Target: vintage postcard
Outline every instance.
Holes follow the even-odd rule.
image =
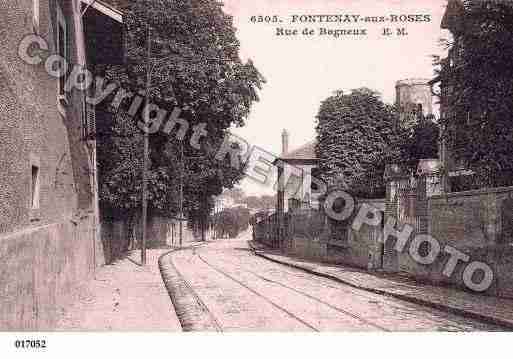
[[[371,333],[508,332],[513,330],[513,1],[493,0],[0,0],[0,330],[9,338],[6,345],[14,353],[51,350],[52,333],[84,332],[123,333],[131,343],[134,333],[244,333],[340,333],[340,339],[355,333]]]

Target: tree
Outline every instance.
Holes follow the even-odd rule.
[[[262,195],[261,198],[261,205],[260,209],[267,210],[274,208],[276,208],[275,207],[277,203],[277,199],[275,195],[274,196],[266,195]]]
[[[243,207],[238,207],[234,208],[226,209],[216,215],[218,216],[216,223],[216,230],[219,234],[221,238],[227,235],[231,238],[234,238],[242,232],[247,230],[249,226],[250,222],[250,213],[248,209]]]
[[[260,196],[248,196],[243,198],[241,202],[247,205],[249,207],[247,208],[262,210],[267,210],[275,207],[276,203],[276,197],[274,196],[267,195],[264,195]]]
[[[438,158],[439,141],[440,133],[439,125],[434,122],[434,116],[429,116],[427,117],[422,117],[418,123],[414,125],[410,131],[403,132],[401,139],[399,142],[400,162],[405,164],[407,169],[411,172],[416,171],[420,159],[425,159]]]
[[[446,89],[451,89],[450,94],[444,93],[441,99],[450,114],[447,118],[441,119],[444,126],[443,136],[446,140],[453,156],[475,172],[474,182],[479,186],[513,185],[513,67],[510,62],[513,57],[513,5],[506,1],[464,1],[462,13],[450,19],[454,39],[446,44],[455,55],[453,64],[447,64],[437,71],[438,79]],[[441,65],[442,61],[437,57],[434,64]]]
[[[248,196],[243,199],[243,203],[247,205],[250,208],[260,208],[261,206],[261,202],[259,197],[257,196]]]
[[[127,70],[129,77],[128,85],[134,90],[138,91],[145,88],[147,74],[145,65],[147,54],[146,42],[149,23],[152,45],[152,100],[161,101],[168,106],[177,106],[190,109],[191,120],[197,123],[205,121],[212,125],[212,132],[227,130],[232,124],[242,126],[254,101],[259,101],[256,89],[261,87],[263,78],[250,60],[244,64],[239,57],[239,45],[232,22],[232,18],[223,12],[221,3],[214,0],[136,0],[131,2],[130,8],[125,17],[127,40]]]
[[[242,171],[231,166],[228,160],[218,162],[214,159],[216,150],[226,137],[231,126],[243,126],[253,103],[258,100],[257,91],[265,81],[250,60],[244,64],[239,57],[239,45],[232,22],[232,18],[223,12],[221,3],[214,0],[133,0],[124,15],[126,54],[126,66],[101,69],[103,74],[108,74],[123,87],[134,93],[144,93],[146,87],[148,30],[151,38],[151,81],[150,102],[170,112],[176,107],[186,109],[180,116],[189,122],[190,128],[205,122],[208,138],[202,140],[200,149],[189,147],[190,133],[181,143],[173,136],[160,132],[150,135],[149,196],[149,210],[172,216],[178,213],[178,185],[182,176],[184,185],[185,211],[190,217],[202,219],[209,214],[213,206],[212,195],[220,194],[224,188],[229,188],[242,178]],[[141,205],[142,133],[135,124],[141,117],[141,110],[131,119],[126,113],[130,105],[127,100],[116,109],[105,107],[99,144],[99,155],[101,182],[101,204],[113,213],[137,212]],[[182,148],[185,158],[180,158]],[[178,165],[183,162],[183,169]]]
[[[360,174],[352,188],[353,193],[357,196],[363,198],[383,198],[386,194],[386,183],[383,177],[386,164],[397,163],[401,165],[407,173],[415,174],[420,160],[427,159],[438,158],[439,139],[440,135],[439,125],[434,122],[434,116],[431,115],[426,117],[420,115],[416,121],[411,121],[404,127],[395,129],[395,136],[388,150],[375,156],[370,164],[363,173]]]
[[[369,184],[361,185],[365,174],[372,170],[376,169],[376,163],[383,163],[383,158],[394,150],[397,140],[397,136],[395,130],[396,110],[391,106],[384,104],[377,92],[364,88],[354,90],[348,95],[339,90],[322,102],[317,118],[317,142],[316,153],[320,161],[320,165],[317,173],[328,185],[339,187],[357,192],[372,192],[372,189],[364,189]],[[381,175],[375,172],[372,178],[377,179],[382,176],[383,167],[380,171]]]
[[[221,196],[221,197],[230,199],[235,203],[241,203],[243,200],[245,196],[243,190],[239,187],[234,187],[232,188],[226,189]]]

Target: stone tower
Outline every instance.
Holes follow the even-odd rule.
[[[397,81],[396,86],[396,104],[400,114],[400,126],[409,127],[416,123],[422,116],[432,115],[433,111],[433,97],[430,84],[429,83],[430,79],[424,79],[416,78]]]

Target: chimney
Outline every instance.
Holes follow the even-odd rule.
[[[282,155],[288,153],[289,149],[288,147],[289,145],[289,134],[287,130],[285,128],[282,132]]]

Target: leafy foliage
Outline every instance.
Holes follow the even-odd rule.
[[[439,127],[432,115],[426,118],[417,114],[412,118],[403,119],[405,123],[398,123],[399,117],[395,108],[383,103],[375,91],[364,89],[353,90],[351,94],[345,95],[340,91],[323,102],[318,117],[318,145],[316,149],[321,164],[316,174],[325,180],[331,187],[340,188],[351,191],[355,196],[362,198],[379,198],[385,196],[386,184],[383,177],[386,164],[393,163],[400,163],[411,173],[415,172],[420,159],[438,158]]]
[[[380,156],[376,156],[372,164],[368,166],[366,171],[359,176],[353,189],[354,194],[362,198],[383,198],[386,194],[386,183],[383,177],[386,164],[397,163],[408,173],[415,174],[420,159],[427,159],[438,158],[438,150],[440,133],[438,124],[434,122],[434,116],[426,117],[419,117],[417,121],[410,121],[407,119],[407,126],[396,128],[396,132],[389,150]]]
[[[250,60],[244,64],[239,57],[239,43],[236,37],[231,17],[223,12],[221,3],[214,0],[133,0],[124,16],[126,53],[126,66],[101,69],[131,93],[145,93],[148,60],[147,43],[149,29],[151,49],[150,101],[171,113],[174,108],[186,109],[180,116],[188,121],[191,129],[182,144],[175,137],[175,132],[168,135],[161,131],[150,136],[149,195],[149,209],[169,216],[178,215],[179,184],[183,178],[184,212],[191,218],[203,218],[209,214],[213,206],[212,195],[220,194],[224,188],[230,188],[242,178],[241,170],[233,168],[228,161],[215,161],[215,154],[232,126],[242,126],[254,101],[258,101],[257,90],[264,80]],[[106,108],[100,127],[99,153],[101,193],[101,202],[103,207],[119,213],[132,212],[139,209],[141,205],[143,135],[135,124],[140,118],[140,112],[133,119],[125,114],[130,105],[127,100],[118,109]],[[209,136],[202,138],[200,150],[189,146],[193,127],[204,122]]]
[[[320,165],[317,173],[328,185],[358,192],[372,192],[371,188],[365,189],[369,184],[364,182],[364,177],[371,171],[382,171],[375,166],[382,164],[384,158],[392,153],[397,139],[395,131],[396,110],[391,106],[384,104],[377,93],[367,88],[354,89],[349,95],[339,91],[322,102],[317,118],[318,120],[317,129],[318,143],[316,149],[317,156],[320,160]],[[376,173],[370,177],[379,181],[383,177]],[[375,186],[379,186],[378,182]]]
[[[130,80],[129,85],[135,92],[146,87],[146,71],[148,23],[150,30],[152,66],[151,77],[152,88],[151,99],[163,101],[170,106],[189,107],[192,116],[197,122],[208,121],[215,129],[224,130],[234,124],[242,126],[253,102],[258,100],[256,88],[260,88],[263,79],[251,61],[244,63],[239,58],[239,45],[232,22],[232,18],[224,13],[220,2],[213,0],[137,0],[131,2],[130,10],[125,18],[127,32],[127,70]]]
[[[133,212],[139,209],[142,201],[143,136],[130,116],[124,113],[114,114],[107,112],[98,112],[98,128],[102,135],[97,138],[99,151],[98,157],[100,188],[100,202],[104,215],[122,217],[131,216]],[[148,192],[149,210],[154,213],[158,213],[168,216],[176,215],[178,206],[178,171],[172,158],[175,152],[168,152],[157,161],[152,161],[152,165],[148,170]]]
[[[241,203],[241,202],[245,195],[243,190],[239,187],[234,187],[230,189],[226,189],[219,197],[221,199],[226,200],[230,200],[234,203]]]
[[[236,206],[242,204],[246,205],[249,208],[255,210],[265,210],[274,209],[276,205],[276,197],[268,195],[254,196],[246,196],[243,190],[238,187],[234,187],[234,188],[226,190],[219,196],[220,199],[224,199],[231,200]]]
[[[440,132],[439,125],[434,121],[434,117],[432,115],[425,118],[421,117],[419,121],[409,130],[402,132],[399,143],[400,162],[411,172],[416,171],[420,159],[427,159],[438,158]]]
[[[475,172],[475,182],[480,186],[497,186],[513,184],[513,66],[511,60],[513,56],[513,5],[506,1],[482,1],[470,0],[464,2],[464,12],[453,20],[452,27],[454,38],[448,45],[453,55],[453,64],[446,63],[438,73],[442,86],[446,92],[442,94],[442,105],[448,109],[442,122],[445,129],[443,135],[457,160]],[[443,61],[436,59],[434,64],[441,65]]]
[[[216,223],[216,231],[221,237],[228,236],[231,238],[235,238],[239,234],[249,228],[250,220],[250,212],[247,208],[241,207],[235,207],[237,208],[226,209],[221,212],[217,214]]]

